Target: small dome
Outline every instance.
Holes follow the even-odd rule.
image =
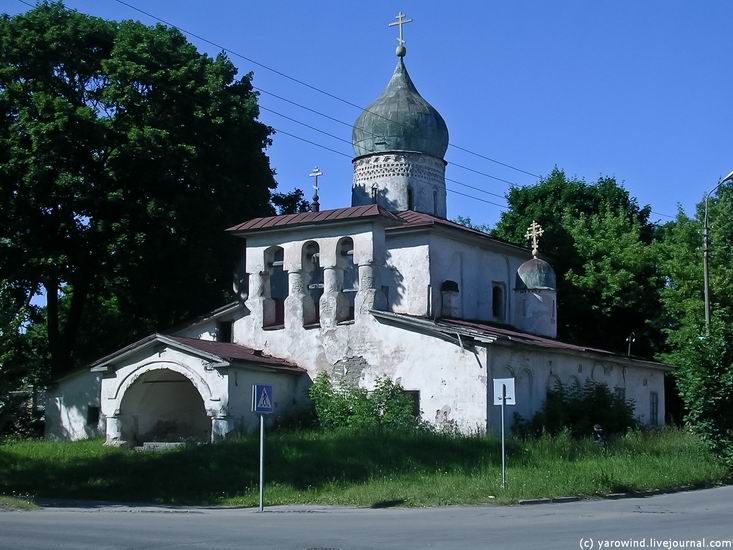
[[[517,270],[516,287],[519,290],[556,290],[556,277],[553,269],[550,264],[545,261],[535,257],[523,263]]]
[[[420,96],[409,76],[401,57],[390,81],[383,94],[360,114],[355,123],[352,133],[352,144],[356,157],[372,153],[400,151],[419,152],[443,159],[448,145],[448,130],[444,120],[435,108]]]

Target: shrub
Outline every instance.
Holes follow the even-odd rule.
[[[321,372],[316,378],[309,390],[309,395],[314,405],[319,424],[323,428],[331,430],[345,428],[360,430],[383,429],[404,430],[415,429],[421,426],[420,419],[414,412],[414,403],[411,397],[405,393],[401,386],[386,378],[378,378],[375,389],[371,392],[353,385],[341,386],[334,385],[326,373]]]
[[[717,454],[723,457],[729,465],[733,466],[733,325],[714,317],[709,336],[701,338],[694,334],[690,336],[687,342],[674,354],[673,359],[678,366],[674,372],[680,394],[686,408],[685,423],[705,440]]]
[[[633,413],[634,407],[632,403],[611,392],[606,385],[588,380],[582,388],[578,387],[567,388],[559,384],[549,392],[542,408],[529,421],[514,413],[513,433],[522,437],[539,435],[543,433],[558,434],[564,430],[569,430],[574,437],[587,437],[593,435],[593,425],[600,424],[606,433],[611,434],[622,433],[636,426]]]

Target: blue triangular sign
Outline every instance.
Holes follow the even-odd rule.
[[[272,407],[271,401],[269,396],[267,390],[263,388],[257,407],[259,409],[271,409]]]

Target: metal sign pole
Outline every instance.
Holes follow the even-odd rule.
[[[502,384],[501,414],[501,441],[502,463],[502,488],[505,488],[506,482],[505,455],[505,412],[506,390],[506,385]]]
[[[259,452],[259,511],[262,512],[264,508],[264,414],[259,414],[260,422],[260,429]]]

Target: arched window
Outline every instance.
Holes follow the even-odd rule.
[[[494,282],[492,285],[492,316],[494,321],[501,322],[505,322],[506,318],[505,290],[503,283]]]
[[[323,269],[320,264],[320,251],[318,243],[314,241],[308,241],[303,248],[303,255],[302,259],[304,283],[306,290],[306,294],[303,311],[304,315],[303,322],[303,326],[315,325],[319,323],[320,319],[320,299],[323,293]]]
[[[441,317],[455,318],[460,316],[460,298],[459,287],[456,281],[446,280],[441,285]]]
[[[284,325],[284,302],[288,295],[288,277],[287,273],[284,269],[284,251],[282,247],[275,246],[268,249],[265,253],[265,262],[267,270],[268,281],[265,286],[265,298],[271,299],[271,307],[268,307],[264,316],[264,326],[273,327],[279,327]]]
[[[343,274],[343,282],[341,292],[345,295],[348,302],[348,310],[343,318],[336,319],[338,321],[354,320],[354,306],[356,293],[358,292],[358,269],[354,262],[354,246],[353,241],[349,236],[340,240],[337,249],[338,255],[337,260]]]
[[[435,188],[433,191],[433,214],[437,216],[438,214],[438,192]]]

